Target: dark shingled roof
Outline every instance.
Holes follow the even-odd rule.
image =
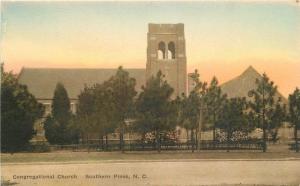
[[[89,86],[97,83],[101,83],[108,79],[115,74],[117,69],[80,69],[42,68],[23,68],[18,78],[20,83],[27,85],[30,92],[38,99],[52,99],[57,82],[63,83],[68,93],[70,99],[77,99],[80,92],[84,87],[85,84]],[[144,86],[146,79],[145,74],[145,69],[124,69],[129,72],[130,76],[136,79],[136,89],[138,92],[143,84]]]
[[[240,97],[248,97],[248,92],[251,90],[256,89],[256,79],[261,79],[262,77],[262,75],[255,70],[252,66],[250,66],[240,75],[237,77],[221,85],[221,88],[224,94],[225,92],[229,98]],[[287,104],[287,102],[288,102],[286,98],[282,96],[282,94],[277,91],[276,95],[274,96],[279,97],[281,97],[283,102],[283,103]]]

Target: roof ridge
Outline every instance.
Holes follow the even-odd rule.
[[[241,77],[245,76],[245,74],[252,73],[254,72],[256,75],[263,76],[251,65],[239,75],[227,81],[220,85],[222,86],[227,84],[235,80],[237,80]]]
[[[51,68],[45,67],[22,67],[22,70],[116,70],[119,68],[63,68],[49,67]],[[141,70],[145,70],[146,68],[124,68],[126,71],[126,69],[129,70],[127,69]]]
[[[249,73],[255,73],[257,75],[263,76],[251,65],[241,74],[241,76],[246,74]]]

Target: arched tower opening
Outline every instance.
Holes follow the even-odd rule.
[[[165,59],[166,57],[166,46],[164,42],[162,41],[160,42],[159,42],[158,46],[157,55],[159,60]]]
[[[168,59],[175,59],[175,45],[173,41],[172,41],[168,43]]]

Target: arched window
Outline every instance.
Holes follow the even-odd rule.
[[[166,48],[165,43],[161,41],[158,45],[158,48],[157,53],[158,59],[161,59],[159,60],[164,59],[165,59],[166,55]]]
[[[168,43],[168,59],[175,59],[175,46],[174,41],[173,43],[172,41]]]

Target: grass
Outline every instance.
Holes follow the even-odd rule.
[[[11,182],[8,180],[9,181],[5,180],[1,180],[1,186],[7,186],[14,185],[19,184],[15,182]]]
[[[202,152],[178,151],[163,151],[160,153],[152,151],[150,152],[127,152],[123,153],[119,152],[80,152],[60,151],[62,152],[38,153],[17,153],[13,154],[1,153],[1,160],[3,164],[8,163],[23,163],[46,162],[77,162],[100,161],[105,161],[109,160],[116,161],[151,161],[168,160],[172,161],[189,160],[199,160],[216,159],[214,160],[223,159],[251,159],[255,160],[266,159],[278,159],[295,158],[300,159],[300,153],[290,152],[265,152],[267,153],[259,152],[208,152],[206,151]]]

